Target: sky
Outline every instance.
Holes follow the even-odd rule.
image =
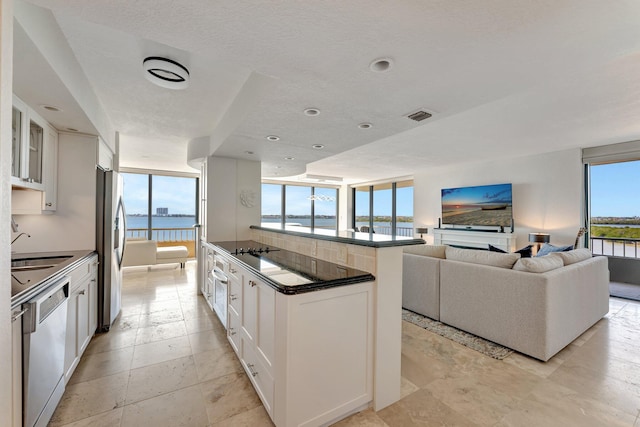
[[[590,167],[591,183],[591,217],[627,217],[640,216],[640,161],[634,161],[602,165],[598,165]]]
[[[153,202],[152,211],[154,215],[157,207],[167,207],[170,215],[174,214],[195,215],[196,197],[196,178],[173,177],[153,175],[153,190],[152,198]],[[124,196],[125,208],[128,215],[135,214],[147,215],[148,206],[148,175],[123,173],[124,185]]]

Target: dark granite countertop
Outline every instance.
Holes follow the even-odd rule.
[[[296,294],[375,280],[374,276],[367,272],[321,260],[298,253],[274,247],[268,247],[258,242],[252,241],[229,241],[225,242],[214,242],[213,245],[222,250],[222,254],[241,264],[279,292],[286,294]],[[263,252],[257,252],[260,248]]]
[[[320,229],[312,229],[308,227],[296,226],[285,226],[284,228],[279,224],[260,225],[253,225],[249,228],[297,236],[307,237],[317,239],[378,248],[424,244],[425,240],[418,238],[386,235],[375,233],[360,232]]]
[[[14,308],[30,299],[30,298],[43,290],[51,283],[73,269],[76,265],[87,257],[96,252],[89,250],[83,250],[79,251],[42,252],[24,253],[12,253],[11,261],[38,258],[65,258],[64,260],[51,267],[34,270],[22,271],[12,271],[11,276],[11,307]]]

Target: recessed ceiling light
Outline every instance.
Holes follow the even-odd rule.
[[[269,135],[265,137],[267,138],[266,139],[273,142],[281,140],[279,139],[281,138],[275,135]]]
[[[60,112],[63,110],[60,108],[55,106],[49,105],[40,105],[40,107],[49,111],[56,112]]]
[[[291,161],[296,159],[293,157],[284,157],[284,160]]]
[[[166,58],[158,57],[146,57],[143,62],[143,66],[145,73],[145,78],[158,86],[170,89],[186,89],[189,85],[189,72],[187,68],[175,61]]]
[[[367,122],[363,122],[363,123],[358,124],[358,128],[363,129],[369,129],[374,126],[372,124]]]
[[[320,114],[320,110],[316,108],[308,108],[304,110],[304,114],[308,116],[316,116]]]
[[[70,127],[66,128],[67,131],[76,132],[78,132],[78,129],[72,128],[68,128]]]
[[[245,151],[245,154],[252,155],[255,153],[252,151]]]
[[[325,146],[321,144],[314,144],[313,143],[312,148],[316,149],[320,150],[318,149],[323,149]]]
[[[393,63],[392,59],[388,58],[379,58],[371,62],[369,67],[371,71],[378,72],[385,72],[391,69],[393,65]]]

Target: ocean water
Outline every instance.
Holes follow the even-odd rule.
[[[152,239],[159,241],[180,241],[195,240],[195,230],[192,225],[196,224],[196,216],[180,217],[164,217],[152,216],[152,229],[164,229],[162,230],[152,230]],[[135,216],[127,215],[127,222],[126,226],[127,230],[126,237],[147,237],[146,230],[148,226],[148,216]],[[133,229],[145,229],[141,231],[131,230]]]

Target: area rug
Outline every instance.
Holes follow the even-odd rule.
[[[411,323],[477,351],[481,353],[496,359],[501,360],[513,353],[513,350],[458,329],[405,309],[403,309],[402,314],[403,320]]]

